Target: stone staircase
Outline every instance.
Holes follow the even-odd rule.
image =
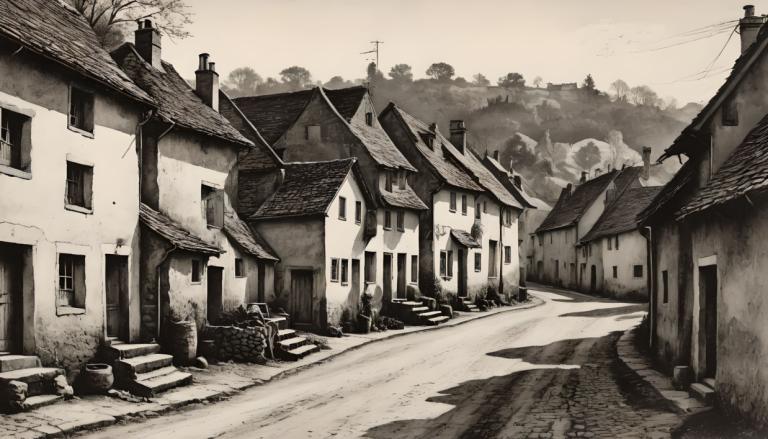
[[[108,349],[110,357],[114,359],[113,368],[116,388],[127,390],[136,395],[147,397],[152,397],[161,392],[175,387],[187,385],[192,382],[192,375],[176,368],[172,363],[173,359],[171,355],[161,353],[161,347],[156,343],[136,344],[130,344],[117,341],[113,341]]]
[[[0,404],[3,410],[28,410],[51,404],[63,399],[56,391],[55,379],[59,376],[65,376],[64,369],[42,367],[39,358],[35,356],[3,354],[0,357]],[[26,398],[20,398],[12,399],[13,389],[19,383],[25,383],[27,387]]]
[[[694,398],[710,406],[714,406],[716,402],[715,380],[710,377],[699,382],[691,384],[689,388],[689,395]]]
[[[422,302],[414,301],[403,301],[397,302],[399,309],[399,315],[405,323],[413,325],[423,325],[434,326],[449,320],[449,316],[445,316],[439,311],[433,311]]]
[[[278,332],[278,340],[276,354],[279,358],[290,361],[297,361],[304,357],[320,350],[317,345],[309,343],[307,338],[298,335],[294,329],[280,329]]]
[[[464,297],[459,297],[457,301],[458,307],[457,305],[458,311],[471,312],[479,312],[479,308],[473,301],[468,298]]]

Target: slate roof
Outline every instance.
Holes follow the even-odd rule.
[[[428,208],[425,204],[407,184],[406,187],[403,191],[395,186],[391,192],[381,190],[380,196],[383,204],[394,207],[398,207],[416,210],[427,210]]]
[[[243,250],[261,260],[280,261],[275,253],[258,234],[250,229],[246,223],[239,218],[235,212],[227,211],[225,214],[223,231],[228,237],[236,242]]]
[[[238,97],[233,99],[236,105],[261,134],[271,146],[285,133],[300,115],[313,96],[314,90],[310,89],[294,92],[245,97]]]
[[[504,166],[491,156],[487,156],[482,160],[483,164],[490,169],[492,173],[500,179],[506,179],[506,182],[502,181],[502,183],[508,190],[518,201],[523,207],[532,208],[536,208],[536,202],[521,188],[516,187],[513,180],[514,174],[506,169]]]
[[[282,183],[272,195],[252,214],[249,220],[256,220],[289,217],[324,215],[350,171],[356,169],[356,159],[351,158],[328,161],[285,163],[285,175]],[[365,193],[368,193],[363,181],[357,173],[358,182]]]
[[[383,112],[392,111],[402,123],[404,127],[410,132],[412,140],[417,150],[430,166],[436,176],[449,185],[457,188],[477,192],[485,192],[484,188],[474,181],[472,177],[450,156],[446,156],[439,144],[439,140],[435,138],[435,146],[434,150],[427,145],[422,137],[423,134],[430,133],[428,125],[398,107],[394,103],[390,103]]]
[[[207,242],[200,238],[185,230],[179,225],[166,216],[143,203],[140,203],[139,216],[141,223],[175,246],[177,248],[185,251],[207,255],[219,255],[223,251],[215,245]]]
[[[693,179],[696,171],[693,160],[688,160],[678,171],[675,175],[659,192],[648,206],[638,214],[637,220],[641,225],[649,223],[658,213],[662,212],[664,207],[676,197],[684,191],[684,190]]]
[[[368,91],[367,87],[361,86],[356,86],[339,89],[323,89],[325,93],[341,116],[346,120],[350,121],[357,111],[362,101],[365,97]]]
[[[706,210],[743,196],[751,192],[765,189],[768,185],[768,114],[752,129],[743,142],[734,150],[705,186],[698,190],[691,200],[678,211],[675,215],[680,219],[692,214]]]
[[[138,87],[120,69],[101,46],[95,34],[84,18],[72,8],[57,0],[0,0],[0,35],[24,46],[25,50],[41,55],[117,92],[139,101],[151,104],[153,100]]]
[[[638,227],[637,215],[651,203],[661,190],[662,186],[655,186],[653,187],[640,187],[628,188],[622,193],[608,206],[592,228],[584,237],[581,241],[587,242],[607,236],[614,235],[637,229]]]
[[[560,198],[539,227],[536,232],[542,232],[571,226],[576,223],[591,205],[617,176],[619,172],[615,170],[592,179],[576,187],[572,194],[568,196],[565,191],[561,192]]]
[[[470,248],[481,248],[481,244],[469,233],[463,230],[457,229],[452,229],[450,233],[452,238],[459,244],[465,247]]]
[[[348,123],[352,133],[358,137],[374,160],[379,164],[387,167],[404,169],[415,172],[417,171],[400,152],[386,133],[381,127],[372,127],[359,120],[354,120]]]
[[[142,59],[132,43],[125,43],[111,53],[112,55],[131,79],[150,95],[158,105],[157,116],[167,121],[175,123],[178,127],[185,128],[205,135],[246,146],[253,146],[252,142],[246,138],[230,124],[226,118],[203,102],[191,87],[179,74],[171,64],[163,61],[162,65],[163,71],[153,67]]]

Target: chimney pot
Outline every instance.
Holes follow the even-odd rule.
[[[586,171],[582,171],[581,174],[580,183],[585,183],[587,180],[588,172]]]
[[[138,28],[135,32],[134,42],[136,50],[142,59],[157,69],[161,69],[162,62],[161,41],[161,36],[158,30],[153,27],[151,20],[137,20]]]
[[[199,56],[199,69],[195,72],[196,78],[196,93],[203,101],[207,105],[218,112],[219,110],[219,75],[215,71],[215,62],[209,62],[209,53],[201,53]]]
[[[602,172],[601,168],[596,168],[594,172],[595,176],[596,177],[600,176]]]
[[[754,5],[745,5],[743,8],[745,12],[744,17],[753,17],[754,15],[755,9]]]
[[[215,69],[215,62],[210,62],[208,65],[209,68],[207,69],[212,72],[213,72],[217,71]]]
[[[650,177],[651,158],[652,148],[646,146],[642,148],[643,169],[642,174],[642,178],[647,181]]]
[[[450,142],[463,154],[465,153],[466,145],[466,133],[467,131],[464,120],[450,120]]]
[[[754,5],[746,5],[742,8],[744,9],[744,16],[739,21],[739,32],[741,39],[741,53],[744,53],[757,39],[760,29],[766,20],[767,17],[755,16],[755,9]]]
[[[495,150],[494,152],[493,150],[493,157],[497,162],[499,159],[499,154],[500,154],[499,150]]]

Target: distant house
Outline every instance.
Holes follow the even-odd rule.
[[[646,208],[662,187],[632,187],[617,195],[616,199],[610,202],[603,213],[589,232],[580,240],[581,252],[580,266],[581,289],[599,293],[621,300],[629,299],[646,301],[648,297],[648,271],[646,241],[639,230],[636,219],[637,214]],[[588,273],[589,279],[588,284],[585,280]]]
[[[765,188],[767,179],[766,152],[768,125],[766,114],[768,43],[764,16],[755,16],[754,7],[748,6],[739,24],[742,52],[725,82],[701,111],[666,151],[660,160],[684,154],[688,160],[639,217],[648,232],[653,264],[650,315],[652,349],[657,361],[670,373],[673,367],[689,367],[697,384],[690,387],[693,392],[715,391],[720,407],[765,426],[768,415],[768,373],[760,367],[767,360],[768,342],[765,318],[764,275],[768,266],[764,242],[767,230]]]
[[[70,378],[77,374],[84,363],[93,357],[108,335],[118,334],[131,339],[139,337],[139,320],[127,321],[115,318],[115,312],[138,306],[139,238],[137,227],[139,204],[138,154],[135,141],[144,115],[154,107],[153,100],[123,73],[102,47],[86,20],[62,2],[42,0],[23,0],[0,3],[0,214],[0,372],[13,372],[20,381],[24,371],[13,371],[22,364],[35,368],[38,356],[44,366],[64,367]],[[34,371],[38,378],[53,378],[48,371]],[[24,359],[8,358],[5,353],[29,355]]]
[[[365,290],[374,296],[376,308],[385,307],[394,299],[405,299],[408,287],[416,287],[416,274],[411,269],[418,266],[419,214],[428,208],[411,189],[416,170],[395,146],[380,125],[368,91],[365,87],[354,87],[329,91],[320,87],[309,90],[271,95],[237,98],[233,100],[238,111],[274,150],[283,163],[323,161],[355,157],[367,184],[376,200],[377,208],[369,218],[364,210],[361,214],[375,232],[368,241],[366,250],[376,265],[375,278],[365,285]],[[265,188],[274,188],[280,176],[272,170],[281,168],[279,164],[271,165],[274,160],[257,153],[247,155],[241,160],[238,180],[240,199],[239,212],[245,216],[250,215],[269,193]]]
[[[376,203],[366,184],[365,179],[355,159],[284,164],[284,177],[273,194],[250,215],[248,221],[259,234],[269,237],[270,243],[281,258],[276,267],[276,288],[273,295],[266,297],[267,301],[287,310],[290,314],[293,326],[302,329],[324,330],[331,326],[339,326],[343,320],[355,319],[360,309],[360,296],[366,285],[374,283],[378,277],[377,253],[366,250],[376,226],[365,218],[365,212],[376,208]]]
[[[445,293],[455,294],[458,298],[470,300],[490,288],[509,296],[516,293],[519,283],[519,260],[517,252],[517,219],[523,207],[517,199],[494,176],[466,144],[466,130],[463,121],[451,121],[450,140],[441,134],[435,124],[427,125],[393,104],[389,104],[380,116],[381,124],[407,159],[422,171],[414,176],[413,187],[421,199],[427,202],[429,209],[420,216],[420,289],[427,294],[435,294],[439,288]]]
[[[236,189],[236,166],[240,152],[253,149],[255,145],[236,129],[218,112],[221,96],[218,85],[218,75],[207,54],[201,54],[196,75],[196,90],[190,87],[172,65],[162,60],[159,32],[146,20],[136,32],[135,44],[125,43],[113,52],[112,56],[129,76],[157,102],[158,108],[144,124],[140,141],[141,155],[141,222],[142,232],[141,301],[135,312],[141,315],[141,336],[147,341],[161,335],[169,319],[194,321],[199,329],[207,322],[216,322],[223,312],[252,301],[258,301],[273,293],[273,268],[278,259],[260,237],[254,235],[238,217],[232,205]]]

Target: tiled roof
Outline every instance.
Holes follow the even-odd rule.
[[[481,248],[481,244],[469,233],[465,231],[458,229],[452,229],[450,233],[452,238],[459,244],[465,247],[470,248]]]
[[[413,171],[417,171],[408,161],[393,143],[384,130],[380,127],[371,127],[362,122],[354,119],[349,125],[353,134],[359,138],[371,156],[378,164],[393,168],[399,168]]]
[[[637,216],[639,212],[646,208],[661,190],[661,186],[643,187],[628,188],[622,193],[608,206],[590,231],[583,237],[582,242],[587,242],[607,236],[613,235],[633,230],[638,228]]]
[[[339,113],[345,120],[350,121],[357,111],[366,95],[368,91],[366,87],[362,86],[355,86],[339,89],[324,89],[324,92]]]
[[[301,91],[266,95],[234,98],[233,100],[241,111],[258,130],[267,142],[272,145],[286,132],[299,116],[311,99],[315,91],[311,89]]]
[[[145,204],[141,202],[139,213],[140,221],[147,227],[172,244],[178,249],[191,252],[208,255],[219,255],[222,251],[215,245],[207,242],[187,231],[166,216],[154,210]]]
[[[328,161],[285,163],[285,175],[282,183],[277,189],[253,214],[248,220],[267,219],[271,218],[305,216],[324,215],[350,171],[355,167],[356,158]],[[357,183],[364,185],[360,178]]]
[[[259,259],[265,260],[278,261],[279,259],[275,254],[274,250],[271,249],[256,232],[252,231],[245,222],[240,219],[235,212],[227,211],[224,220],[224,226],[223,230],[226,235],[233,240],[245,251]]]
[[[439,178],[454,187],[475,192],[483,192],[484,188],[474,181],[473,179],[450,155],[446,157],[439,145],[439,141],[435,139],[435,149],[430,148],[424,141],[421,134],[431,133],[428,126],[423,122],[417,119],[392,103],[383,111],[392,111],[403,124],[406,129],[410,131],[412,140],[418,151],[431,167]]]
[[[531,208],[535,208],[535,201],[524,191],[522,187],[518,188],[514,183],[514,177],[513,173],[505,169],[504,166],[491,156],[485,156],[482,162],[504,185],[507,189],[518,201],[523,207]]]
[[[570,197],[564,189],[557,202],[537,230],[537,232],[541,232],[571,226],[577,222],[588,208],[593,203],[615,178],[618,171],[614,170],[586,182],[576,187]]]
[[[175,123],[179,127],[188,129],[206,135],[247,146],[253,146],[252,142],[246,138],[229,123],[225,117],[204,103],[186,81],[182,78],[171,64],[163,61],[162,65],[163,71],[153,67],[144,61],[136,51],[133,43],[125,43],[114,51],[112,55],[131,79],[150,95],[158,105],[157,115],[162,118]]]
[[[660,191],[646,208],[639,213],[637,219],[639,224],[644,224],[648,223],[656,216],[663,211],[666,206],[680,194],[684,192],[684,190],[693,179],[696,169],[693,160],[689,160],[681,167],[675,175]]]
[[[129,79],[120,69],[101,46],[95,34],[84,18],[72,8],[57,0],[0,0],[0,35],[24,46],[26,50],[43,56],[63,65],[79,74],[139,101],[151,103],[152,99]]]
[[[726,160],[704,187],[700,189],[686,205],[676,213],[678,219],[725,203],[748,194],[753,191],[762,190],[768,187],[768,115],[766,115],[752,130]]]
[[[398,207],[416,210],[427,210],[428,208],[424,203],[409,186],[406,185],[406,187],[403,191],[395,186],[391,192],[385,191],[379,191],[381,192],[380,196],[384,204],[394,207]]]
[[[252,124],[235,103],[225,92],[220,90],[219,111],[230,123],[236,129],[255,144],[255,148],[245,151],[241,151],[238,161],[238,171],[253,170],[263,170],[274,169],[282,165],[282,161],[269,144],[263,137],[256,127]]]

